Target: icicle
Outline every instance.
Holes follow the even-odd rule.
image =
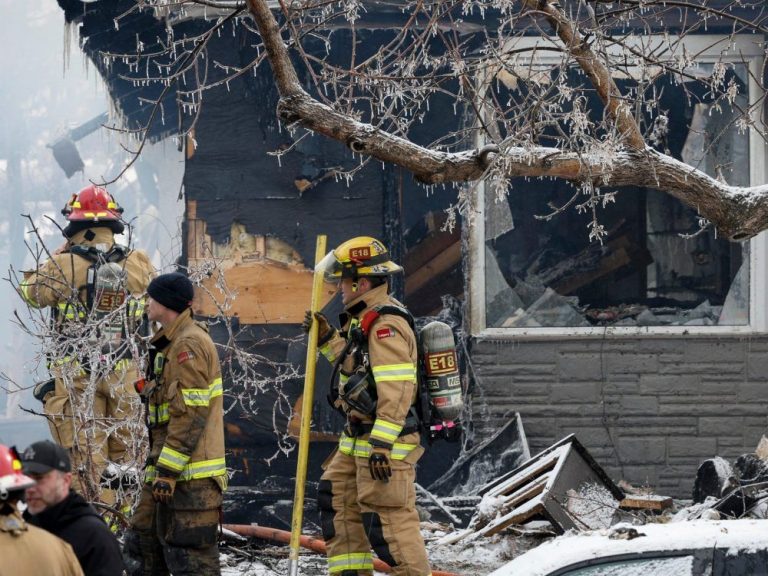
[[[73,24],[65,21],[64,29],[63,48],[63,74],[67,74],[66,73],[69,68],[69,66],[71,55],[71,45],[72,32]]]

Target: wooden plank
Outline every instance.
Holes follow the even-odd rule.
[[[193,306],[194,311],[199,314],[212,317],[223,315],[230,317],[236,316],[242,324],[297,324],[302,322],[305,310],[310,306],[313,272],[302,264],[298,255],[290,245],[278,239],[248,233],[244,226],[233,222],[229,244],[217,245],[206,233],[207,224],[204,220],[193,218],[196,213],[196,203],[190,200],[187,204],[187,245],[190,268],[216,259],[216,267],[212,274],[202,282],[202,289],[197,289]],[[325,284],[321,301],[324,306],[336,291],[335,285]],[[218,285],[222,281],[229,294],[225,294]]]
[[[414,293],[434,278],[440,276],[452,268],[461,261],[461,240],[455,242],[432,259],[420,268],[406,276],[405,283],[405,289],[406,295]]]
[[[661,511],[672,507],[672,498],[658,495],[629,495],[621,501],[619,506],[623,509],[638,510],[642,509],[647,510]]]
[[[205,290],[197,290],[193,307],[195,312],[207,316],[219,316],[223,313],[227,316],[237,316],[242,324],[301,323],[311,300],[312,272],[300,265],[290,266],[268,261],[244,262],[227,268],[222,265],[214,274],[203,282],[203,287],[222,304],[224,296],[216,285],[222,273],[228,289],[236,294],[228,310],[223,311]],[[326,283],[323,294],[323,305],[328,302],[336,291],[335,286]]]
[[[514,501],[518,503],[508,513],[485,526],[482,530],[478,531],[478,536],[491,536],[501,531],[512,524],[518,524],[522,523],[536,515],[540,514],[544,509],[543,502],[541,498],[545,487],[545,483],[536,483],[525,489],[527,490]]]
[[[503,506],[511,510],[512,509],[518,507],[524,502],[541,493],[548,483],[550,477],[549,473],[547,473],[528,484],[521,487],[515,492],[510,494],[505,497]]]
[[[524,470],[519,474],[502,483],[487,492],[488,494],[496,496],[508,494],[516,490],[523,485],[533,481],[537,477],[542,475],[552,470],[559,460],[559,457],[548,459],[542,462],[537,462],[531,465],[528,470]]]
[[[406,273],[414,272],[426,264],[456,242],[460,240],[460,232],[457,227],[451,233],[447,232],[437,231],[431,233],[422,239],[419,243],[408,249],[404,263]]]

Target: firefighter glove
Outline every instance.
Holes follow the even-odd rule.
[[[389,449],[377,446],[373,446],[369,460],[369,468],[371,476],[374,480],[379,480],[383,482],[388,483],[392,473],[389,457],[391,453]]]
[[[318,344],[322,345],[328,341],[333,335],[335,332],[335,328],[331,326],[326,316],[321,312],[314,312],[314,319],[317,323],[318,327]],[[301,325],[304,332],[309,333],[313,320],[312,311],[308,310],[305,313],[305,317]]]
[[[164,476],[159,476],[154,481],[152,487],[152,492],[153,498],[157,503],[170,504],[172,500],[176,482],[175,478]]]

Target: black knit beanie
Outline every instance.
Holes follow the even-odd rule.
[[[173,272],[160,275],[152,280],[148,286],[147,291],[150,297],[164,306],[170,309],[180,313],[191,307],[194,294],[193,286],[190,280],[182,274],[177,272]]]

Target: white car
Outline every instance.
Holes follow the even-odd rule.
[[[520,556],[493,572],[491,576],[751,576],[768,575],[768,520],[739,519],[722,521],[702,520],[635,526],[620,524],[606,530],[563,535],[539,546]]]

